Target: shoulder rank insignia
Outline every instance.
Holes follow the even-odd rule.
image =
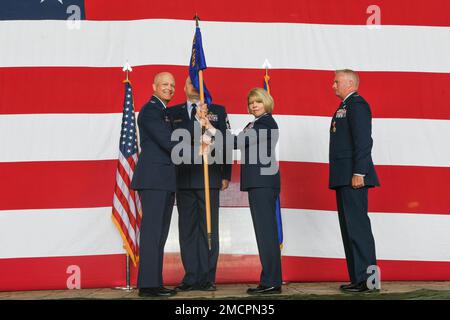
[[[246,132],[251,129],[253,128],[254,124],[254,122],[250,122],[250,124],[249,122],[243,130],[245,132]]]

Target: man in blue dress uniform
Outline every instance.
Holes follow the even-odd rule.
[[[219,163],[209,163],[209,174],[212,238],[210,251],[208,247],[206,216],[204,176],[202,158],[198,151],[200,140],[201,128],[197,115],[197,110],[200,106],[200,96],[188,76],[184,88],[187,98],[187,102],[169,108],[174,130],[183,129],[188,132],[191,140],[192,151],[190,160],[177,166],[177,189],[176,198],[179,217],[179,236],[181,256],[185,272],[183,280],[175,289],[179,291],[201,290],[206,291],[215,291],[216,270],[219,253],[219,191],[227,189],[231,176],[231,164],[225,164],[225,142],[222,149],[213,150],[213,155]],[[227,113],[224,106],[212,104],[208,106],[208,118],[225,138],[228,125]]]
[[[164,248],[168,235],[174,202],[174,194],[176,190],[176,169],[171,160],[171,152],[177,143],[171,141],[172,127],[166,107],[174,95],[175,89],[175,81],[173,75],[167,72],[162,72],[155,76],[153,87],[154,92],[152,97],[142,108],[138,117],[141,151],[131,185],[133,189],[138,190],[141,199],[143,213],[140,232],[140,258],[138,280],[139,296],[170,296],[176,294],[175,290],[164,288],[162,276]]]
[[[340,226],[351,284],[341,285],[341,290],[348,292],[366,292],[375,290],[368,287],[367,280],[369,276],[367,267],[376,266],[375,244],[368,215],[368,189],[379,185],[372,159],[371,153],[373,142],[371,135],[372,123],[372,117],[369,105],[358,93],[359,77],[354,71],[346,69],[336,71],[333,87],[335,93],[342,101],[332,119],[330,130],[329,171],[329,188],[336,190],[337,206]]]

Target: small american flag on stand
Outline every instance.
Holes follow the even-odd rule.
[[[138,152],[136,128],[133,99],[131,84],[128,80],[125,80],[125,93],[120,142],[119,148],[120,148],[114,193],[112,214],[112,218],[118,229],[123,239],[125,248],[135,267],[139,259],[139,234],[141,218],[141,204],[139,196],[137,192],[131,189],[131,182],[138,158]]]

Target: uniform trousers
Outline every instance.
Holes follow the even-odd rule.
[[[368,215],[368,188],[366,187],[355,189],[349,186],[336,188],[336,195],[339,221],[347,263],[348,272],[352,283],[356,284],[367,280],[369,276],[367,268],[372,265],[376,265],[375,243],[371,228],[371,224]]]
[[[281,255],[278,234],[276,215],[276,200],[279,193],[279,189],[262,187],[260,188],[252,188],[248,189],[248,196],[253,223],[259,254],[262,270],[260,277],[260,285],[271,287],[276,287],[281,286],[282,282]]]
[[[183,283],[190,285],[203,285],[207,283],[214,283],[216,276],[216,270],[219,253],[219,221],[218,217],[219,207],[219,189],[210,189],[211,227],[211,250],[209,250],[208,245],[205,200],[205,193],[204,189],[182,189],[177,191],[176,199],[179,216],[179,239],[181,255],[185,273]]]
[[[164,248],[168,235],[172,213],[174,202],[174,193],[163,190],[155,190],[148,189],[144,190],[139,190],[143,212],[141,223],[140,236],[140,258],[137,284],[138,288],[155,288],[163,286],[163,281],[162,272],[163,268]]]

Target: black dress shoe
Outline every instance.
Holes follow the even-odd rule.
[[[160,289],[159,292],[165,294],[174,295],[176,294],[176,290],[163,287],[158,288]]]
[[[354,286],[358,284],[348,283],[350,284],[343,284],[339,286],[340,290],[344,290],[346,289]]]
[[[176,290],[168,289],[163,287],[160,287],[156,288],[143,288],[139,289],[139,291],[138,295],[141,297],[167,297],[172,296],[176,294]]]
[[[216,291],[217,289],[215,283],[209,282],[208,282],[204,284],[199,287],[199,290],[204,291]]]
[[[249,288],[247,291],[248,294],[253,295],[259,294],[257,295],[266,294],[280,294],[282,290],[281,291],[281,286],[276,287],[272,286],[270,286],[272,287],[259,285],[255,288]]]
[[[379,292],[379,290],[374,288],[375,289],[372,289],[368,288],[366,283],[365,281],[354,285],[351,285],[341,290],[347,293],[372,293]]]
[[[191,285],[184,283],[182,283],[175,287],[175,290],[178,292],[185,292],[195,290],[199,289],[197,285]]]

